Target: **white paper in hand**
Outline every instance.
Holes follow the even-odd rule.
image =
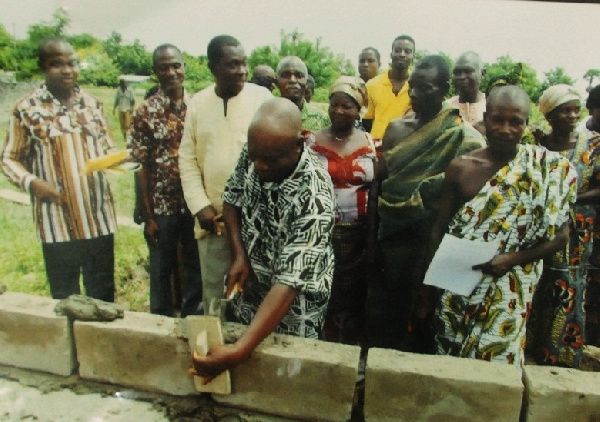
[[[482,276],[482,272],[478,270],[472,270],[472,266],[477,264],[484,263],[490,260],[497,254],[499,242],[484,242],[461,239],[448,234],[444,236],[424,278],[424,284],[433,286],[444,289],[463,296],[470,296],[480,281]]]

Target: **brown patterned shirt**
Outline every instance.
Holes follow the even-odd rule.
[[[146,100],[138,107],[133,116],[132,125],[127,137],[127,143],[134,161],[138,162],[146,168],[148,176],[148,190],[154,214],[159,215],[174,215],[184,213],[187,208],[184,199],[181,184],[178,160],[178,153],[183,131],[185,117],[187,108],[186,104],[187,94],[185,94],[183,104],[178,108],[160,88],[157,93]]]
[[[101,157],[115,147],[101,103],[76,87],[75,96],[72,107],[68,108],[55,98],[45,84],[17,102],[10,116],[7,138],[2,157],[2,169],[12,183],[29,192],[32,180],[39,178],[55,185],[64,195],[64,202],[60,204],[44,201],[32,195],[33,213],[40,240],[45,243],[61,242],[94,238],[113,233],[116,229],[116,219],[112,196],[107,179],[101,171],[82,175],[86,160]]]

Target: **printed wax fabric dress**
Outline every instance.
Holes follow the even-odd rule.
[[[527,249],[542,241],[552,239],[558,229],[567,221],[570,202],[575,201],[576,174],[569,162],[558,154],[537,146],[519,145],[516,157],[493,176],[474,198],[465,203],[454,216],[449,226],[449,234],[461,238],[486,242],[499,241],[498,253],[505,253]],[[480,283],[470,296],[463,296],[444,291],[435,313],[437,353],[507,363],[520,367],[525,359],[523,354],[527,316],[530,310],[532,294],[543,270],[541,261],[515,266],[500,278],[482,274]]]
[[[585,303],[585,344],[600,347],[600,229],[599,224],[595,223],[593,234],[593,247],[589,263],[590,263],[588,270]],[[589,138],[596,134],[587,128],[586,124],[590,116],[580,122],[577,127],[576,131],[587,134]],[[600,173],[596,173],[589,183],[595,187],[600,186]]]
[[[528,326],[528,350],[539,364],[550,364],[577,368],[582,357],[585,338],[585,304],[589,262],[592,253],[594,222],[596,218],[596,207],[592,205],[578,205],[571,206],[569,218],[569,241],[567,246],[544,263],[544,269],[538,290],[534,296],[531,320]],[[595,185],[595,181],[600,169],[597,157],[597,153],[586,134],[580,134],[574,149],[561,152],[577,170],[577,193],[585,192]]]
[[[340,319],[334,323],[340,327],[340,342],[354,342],[357,333],[344,333],[345,322],[341,319],[363,318],[366,293],[366,271],[365,254],[367,229],[366,223],[368,192],[375,177],[375,169],[376,151],[369,133],[364,133],[368,145],[360,148],[346,156],[341,156],[334,151],[323,146],[315,144],[314,135],[308,138],[307,143],[317,154],[320,162],[327,170],[333,182],[336,201],[335,210],[335,224],[332,237],[335,259],[334,279],[328,309],[330,313],[335,312],[334,319]]]

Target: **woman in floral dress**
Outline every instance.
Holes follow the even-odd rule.
[[[528,329],[528,349],[538,364],[548,364],[578,368],[583,352],[583,347],[585,340],[585,294],[587,282],[589,261],[592,250],[593,232],[596,215],[596,205],[600,199],[600,189],[595,181],[600,170],[598,159],[598,151],[589,134],[575,132],[575,127],[580,116],[581,102],[578,92],[569,85],[562,84],[549,87],[540,98],[540,108],[552,128],[551,133],[540,138],[541,145],[566,157],[577,170],[577,199],[575,205],[571,207],[569,219],[569,241],[566,247],[545,260],[543,274],[533,300],[532,313]]]

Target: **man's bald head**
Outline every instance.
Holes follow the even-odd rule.
[[[271,67],[267,65],[262,64],[256,66],[253,71],[253,77],[264,77],[266,76],[275,78],[275,73],[273,69]]]
[[[275,72],[270,66],[266,65],[257,65],[253,71],[253,75],[251,81],[253,83],[265,87],[271,91],[275,88],[276,77]]]
[[[248,149],[249,157],[260,180],[266,182],[281,182],[294,172],[302,151],[303,141],[301,135],[302,126],[301,113],[295,104],[285,98],[273,98],[262,104],[255,114],[250,124],[248,132]]]
[[[527,93],[521,88],[515,85],[509,85],[505,86],[500,86],[492,89],[487,98],[486,107],[487,110],[499,104],[511,105],[512,107],[524,109],[529,114],[530,104],[530,99]]]
[[[255,114],[250,124],[249,131],[255,128],[261,128],[261,130],[268,130],[283,133],[298,135],[300,133],[302,123],[300,110],[292,103],[283,98],[277,97],[265,101],[259,108]]]

